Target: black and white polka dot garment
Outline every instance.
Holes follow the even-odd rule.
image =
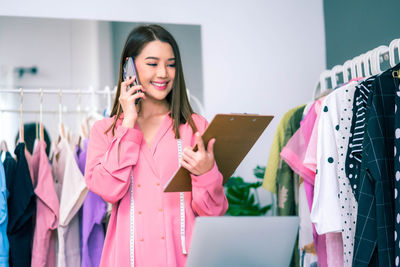
[[[339,108],[340,116],[339,125],[335,127],[337,134],[336,136],[338,153],[337,172],[337,176],[339,188],[339,192],[338,196],[341,209],[342,228],[343,250],[343,254],[344,266],[352,266],[354,243],[355,228],[357,219],[357,214],[358,204],[353,193],[349,177],[346,176],[345,168],[349,137],[353,136],[350,130],[352,122],[353,113],[352,108],[354,100],[355,87],[356,83],[353,82],[337,90],[341,90],[341,94],[338,110]]]
[[[394,239],[395,243],[395,266],[399,266],[400,256],[400,198],[399,194],[400,190],[400,110],[399,112],[400,106],[400,79],[394,79],[396,86],[397,90],[395,98],[395,129],[394,152],[394,171],[395,181],[394,183],[395,187],[394,191],[394,195],[395,225]]]

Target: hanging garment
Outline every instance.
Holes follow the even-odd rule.
[[[315,103],[313,103],[308,113],[304,117],[300,123],[300,127],[294,134],[290,139],[282,150],[280,154],[281,158],[290,166],[292,170],[298,174],[310,183],[314,184],[314,178],[315,174],[310,170],[304,166],[303,162],[305,154],[306,149],[308,145],[311,134],[316,117],[315,107]]]
[[[44,141],[40,141],[35,148],[32,159],[32,167],[36,183],[37,183],[34,190],[37,197],[36,220],[33,242],[32,259],[32,267],[49,267],[56,266],[55,244],[56,230],[58,225],[59,209],[59,201],[56,193],[50,164],[47,157],[46,150],[46,144]]]
[[[25,156],[25,143],[19,143],[15,149],[14,153],[17,157],[15,172],[9,176],[9,189],[8,207],[9,219],[7,231],[10,245],[10,266],[18,266],[25,267],[31,265],[31,259],[33,235],[34,228],[33,225],[33,220],[36,204],[36,200],[28,166]]]
[[[306,167],[303,162],[312,133],[315,125],[315,121],[319,114],[320,110],[320,104],[323,99],[319,99],[312,104],[311,107],[300,123],[300,128],[296,131],[282,150],[281,155],[282,159],[299,175],[305,175],[308,179],[304,179],[303,186],[304,194],[305,198],[300,205],[300,198],[299,201],[299,210],[301,205],[306,205],[303,209],[307,208],[308,213],[304,212],[298,215],[306,216],[308,218],[299,218],[305,222],[303,223],[309,222],[309,226],[311,230],[311,240],[313,238],[318,258],[318,266],[327,266],[327,247],[324,235],[317,235],[315,228],[312,224],[310,218],[310,212],[312,203],[313,191],[313,186],[315,177],[315,173]],[[301,235],[307,235],[308,231],[305,225],[299,229],[299,241],[301,244]],[[303,261],[302,251],[300,251],[302,260]],[[299,249],[302,249],[301,245]],[[308,256],[306,253],[304,256]]]
[[[172,120],[168,113],[164,118],[152,141],[150,148],[143,139],[143,135],[137,124],[133,129],[122,127],[123,115],[118,119],[114,137],[111,132],[104,134],[113,122],[114,118],[108,118],[95,123],[91,130],[85,174],[86,181],[90,190],[99,195],[106,201],[114,204],[106,236],[101,262],[101,266],[132,266],[161,266],[185,266],[186,258],[182,250],[182,235],[190,251],[190,242],[196,216],[215,216],[222,215],[226,212],[228,205],[222,184],[223,178],[216,165],[207,173],[197,176],[191,175],[192,181],[192,192],[184,192],[184,212],[186,227],[181,232],[181,220],[180,193],[164,193],[163,188],[179,166],[177,141],[172,128]],[[194,146],[195,136],[188,123],[180,126],[182,147]],[[202,117],[193,113],[192,117],[200,134],[206,129],[207,121]]]
[[[297,114],[300,108],[305,108],[305,105],[301,105],[286,112],[282,118],[277,128],[271,147],[269,155],[263,182],[263,187],[267,190],[273,193],[277,193],[276,183],[277,171],[281,164],[285,164],[281,160],[279,154],[282,149],[286,144],[291,137],[294,132],[288,131],[284,131],[287,129],[288,123],[290,119],[297,111]]]
[[[32,184],[36,184],[36,181],[34,181],[34,176],[32,160],[32,156],[28,150],[29,149],[25,148],[25,156],[28,166],[30,174],[31,180],[32,180]]]
[[[315,101],[315,110],[317,114],[313,128],[311,134],[308,145],[306,149],[306,150],[303,161],[304,167],[307,168],[314,173],[316,173],[317,167],[317,154],[318,132],[318,126],[321,114],[321,110],[322,110],[321,104],[325,96],[324,96]],[[315,174],[313,178],[315,181]],[[313,180],[312,185],[314,185],[314,181]]]
[[[9,267],[9,243],[7,235],[7,227],[8,219],[7,204],[8,192],[6,186],[6,176],[2,161],[0,161],[0,266],[5,267]]]
[[[303,119],[300,123],[300,127],[293,135],[287,143],[283,148],[280,154],[281,158],[290,166],[292,170],[298,174],[307,181],[312,184],[314,184],[314,179],[315,173],[309,169],[305,167],[303,162],[304,160],[306,149],[307,149],[317,114],[315,110],[315,106],[316,102],[311,105],[309,112],[305,115]]]
[[[310,210],[308,206],[306,194],[304,187],[304,183],[302,178],[300,178],[299,193],[299,216],[300,220],[299,225],[299,238],[300,264],[301,267],[306,267],[317,266],[318,259],[317,255],[316,246],[314,242],[313,233],[313,229],[312,224],[310,218]]]
[[[337,232],[341,233],[342,251],[343,264],[350,267],[352,263],[355,228],[357,213],[357,203],[351,189],[351,185],[345,173],[346,156],[348,140],[351,135],[350,130],[351,126],[353,99],[355,90],[356,82],[351,82],[342,87],[337,89],[326,97],[322,103],[322,113],[321,113],[318,128],[317,163],[318,168],[315,182],[313,206],[311,216],[318,233],[332,233]],[[332,241],[340,239],[329,237]]]
[[[395,104],[395,129],[394,152],[394,165],[395,179],[394,183],[395,187],[394,195],[395,227],[394,239],[395,243],[394,248],[395,246],[395,267],[400,265],[400,222],[400,197],[399,199],[400,186],[400,128],[400,84],[399,86],[400,80],[397,79],[396,89]]]
[[[370,264],[382,266],[394,266],[394,222],[393,205],[394,197],[394,161],[393,152],[395,131],[394,126],[394,110],[396,90],[398,86],[398,80],[392,78],[392,71],[400,69],[400,64],[390,69],[377,76],[372,85],[372,95],[369,97],[367,107],[367,118],[363,143],[361,171],[358,187],[360,191],[358,203],[359,205],[357,219],[354,251],[353,266],[366,266]]]
[[[83,204],[82,217],[82,240],[81,238],[82,246],[82,267],[98,267],[100,264],[101,256],[104,243],[105,234],[102,222],[107,210],[106,202],[99,196],[90,191],[89,191]],[[82,149],[77,145],[75,156],[80,170],[84,175],[88,143],[88,139],[84,139]]]
[[[87,193],[87,190],[83,176],[78,167],[75,160],[74,155],[66,138],[61,137],[59,142],[54,147],[52,165],[53,178],[55,179],[56,189],[57,194],[60,201],[59,225],[57,229],[56,253],[57,263],[57,267],[81,266],[80,234],[79,219],[77,214],[83,203]]]
[[[353,111],[352,123],[350,131],[353,134],[349,137],[345,169],[346,175],[349,179],[356,201],[358,201],[359,195],[359,188],[358,186],[361,168],[362,154],[362,145],[364,137],[366,120],[367,120],[366,113],[368,99],[372,91],[371,89],[373,81],[375,80],[375,76],[369,78],[357,85],[353,99]]]
[[[299,181],[299,176],[292,171],[288,164],[281,159],[277,170],[276,177],[278,205],[278,215],[283,216],[289,216],[298,214],[298,194],[297,196]],[[300,122],[302,118],[305,105],[303,105],[295,111],[288,121],[288,123],[285,128],[284,133],[289,137],[286,142],[290,139],[300,126]],[[279,148],[278,156],[283,147],[283,146]]]

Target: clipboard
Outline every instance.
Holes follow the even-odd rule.
[[[274,117],[272,116],[259,115],[249,114],[217,114],[210,123],[202,136],[205,147],[212,138],[216,139],[214,146],[214,157],[219,170],[223,176],[223,184],[225,184],[261,135]],[[183,192],[192,190],[190,172],[181,166],[164,187],[164,192]],[[192,150],[197,151],[197,146]]]

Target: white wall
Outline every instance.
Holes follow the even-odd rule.
[[[109,23],[101,21],[53,19],[39,18],[0,17],[0,65],[11,73],[9,79],[0,79],[0,88],[12,88],[10,87],[57,89],[61,88],[70,89],[80,88],[84,90],[91,86],[97,88],[107,85],[112,85],[112,56],[110,30]],[[0,138],[6,140],[12,150],[18,127],[19,113],[0,113],[0,120],[6,127],[1,127]],[[1,93],[0,103],[1,109],[18,109],[20,101],[19,95]],[[57,133],[58,114],[45,114],[43,120],[52,137],[55,138]],[[40,96],[24,94],[23,103],[23,110],[39,110]],[[43,110],[58,110],[58,95],[52,95],[44,94],[43,103]],[[78,103],[78,96],[63,95],[62,100],[68,110],[76,110]],[[12,72],[14,67],[22,67],[28,67],[35,66],[39,69],[36,75],[27,73],[21,77]],[[66,113],[64,117],[65,124],[72,128],[77,129],[76,113]],[[24,112],[23,122],[39,121],[39,114]],[[90,97],[82,95],[81,100],[82,109],[91,108]],[[104,97],[98,97],[97,101],[106,102]]]
[[[239,168],[236,174],[252,178],[252,168],[259,164],[265,165],[275,128],[281,116],[290,108],[311,100],[311,95],[317,79],[325,64],[325,48],[322,0],[300,1],[293,0],[271,1],[260,0],[242,1],[214,1],[210,0],[196,1],[171,0],[167,2],[159,0],[147,1],[129,1],[125,0],[111,1],[88,0],[54,1],[49,0],[33,1],[13,1],[0,5],[0,15],[89,19],[111,20],[118,21],[199,24],[202,28],[203,65],[204,85],[204,99],[208,120],[216,113],[225,112],[244,112],[276,115],[276,118]]]

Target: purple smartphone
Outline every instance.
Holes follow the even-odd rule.
[[[137,74],[133,59],[132,57],[128,57],[123,67],[123,80],[125,81],[130,78],[134,76],[136,77],[136,79],[133,83],[133,85],[137,85],[141,84],[139,83]],[[142,98],[139,98],[135,100],[135,104],[138,104],[141,99]],[[137,91],[141,92],[143,91],[139,90]]]

